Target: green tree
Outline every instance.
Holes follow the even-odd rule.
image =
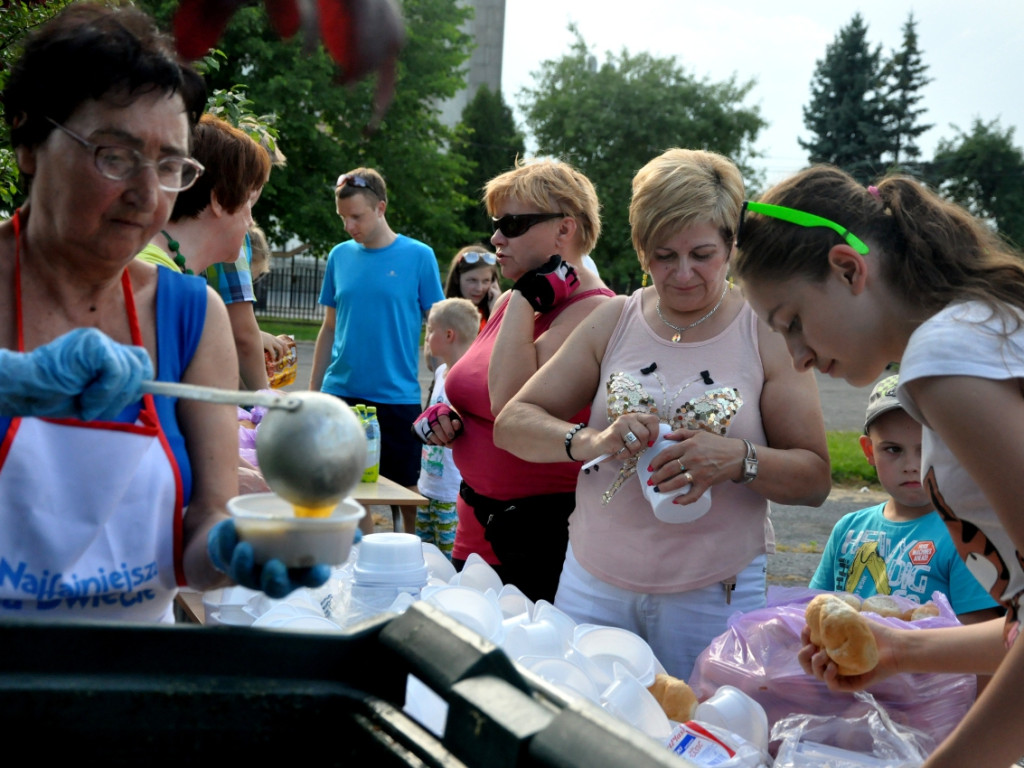
[[[479,241],[488,245],[491,232],[490,219],[481,202],[482,190],[487,181],[513,167],[516,159],[525,153],[525,138],[515,123],[512,110],[504,100],[500,91],[494,92],[485,85],[480,87],[464,109],[456,133],[453,150],[467,160],[467,174],[462,191],[471,202],[464,215],[465,224],[470,233],[471,242]]]
[[[50,0],[46,2],[5,2],[0,10],[0,91],[5,87],[11,68],[20,54],[20,44],[26,34],[58,13],[73,0]],[[11,214],[24,195],[21,178],[13,152],[10,148],[10,133],[5,121],[0,120],[0,213],[5,217]]]
[[[1024,245],[1024,152],[1014,144],[1014,127],[1002,129],[998,119],[988,123],[976,119],[969,134],[955,127],[958,132],[957,138],[940,141],[933,161],[926,166],[926,179],[946,196],[965,207],[977,216],[991,220],[1003,236],[1020,248]]]
[[[732,157],[753,187],[759,178],[748,162],[756,156],[751,145],[765,125],[758,108],[740,106],[755,82],[737,83],[735,77],[717,84],[687,76],[673,58],[661,59],[645,53],[631,55],[625,49],[618,55],[609,54],[599,68],[577,28],[569,26],[575,37],[568,54],[559,59],[545,61],[534,75],[536,86],[522,89],[520,102],[540,154],[554,156],[575,166],[593,182],[602,204],[602,232],[594,257],[604,280],[619,291],[627,291],[639,284],[640,272],[631,241],[628,214],[632,179],[638,169],[654,157],[672,147],[704,148]]]
[[[299,39],[281,41],[270,26],[262,6],[243,8],[236,12],[217,46],[227,55],[220,67],[206,74],[209,87],[226,91],[242,85],[255,113],[275,117],[273,123],[287,165],[275,169],[253,214],[275,244],[291,244],[291,253],[307,249],[320,256],[345,236],[333,204],[334,182],[340,174],[355,166],[373,166],[383,173],[389,185],[389,223],[398,231],[426,241],[440,254],[452,252],[466,242],[469,234],[460,214],[470,203],[462,192],[467,163],[459,154],[445,152],[453,133],[440,122],[437,105],[464,86],[463,64],[468,60],[471,38],[459,28],[471,11],[447,0],[404,0],[403,11],[408,39],[400,56],[395,97],[379,128],[372,133],[365,130],[371,119],[375,84],[373,77],[347,88],[338,83],[339,71],[321,46],[308,51]],[[167,25],[176,5],[172,0],[138,0]]]
[[[880,46],[872,50],[867,40],[867,28],[858,12],[847,27],[842,28],[833,42],[827,46],[825,57],[817,62],[811,88],[811,101],[803,110],[805,127],[814,135],[809,141],[798,140],[801,146],[808,151],[810,163],[833,163],[865,183],[884,170],[883,155],[889,148],[885,125],[884,83],[880,75]]]
[[[883,67],[882,76],[886,84],[885,91],[886,114],[884,118],[893,167],[912,173],[918,168],[921,152],[916,143],[917,138],[933,127],[933,124],[923,124],[918,121],[927,110],[918,106],[923,99],[922,88],[933,80],[925,75],[929,67],[923,63],[916,30],[916,23],[911,12],[903,28],[902,49],[894,51]]]

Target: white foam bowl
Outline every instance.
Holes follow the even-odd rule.
[[[363,585],[414,586],[424,586],[428,577],[428,570],[424,554],[422,540],[414,534],[394,532],[383,532],[365,535],[361,540],[357,559],[353,571],[355,583]]]
[[[443,586],[424,590],[424,600],[492,642],[500,645],[504,639],[503,617],[495,594],[491,592],[484,594],[470,587],[454,586]]]
[[[672,725],[661,706],[648,689],[620,665],[616,664],[614,681],[601,693],[600,699],[603,706],[607,711],[637,728],[662,743],[666,742],[672,733]]]
[[[523,656],[516,661],[549,683],[572,695],[581,696],[597,704],[601,703],[600,692],[592,679],[578,666],[567,659],[531,656]]]
[[[614,664],[618,663],[645,687],[653,685],[657,669],[657,663],[652,650],[646,641],[638,635],[625,629],[600,625],[581,624],[575,627],[572,644],[576,650],[595,664],[605,676],[607,683],[615,680]]]
[[[656,517],[663,522],[675,524],[690,522],[703,516],[709,511],[711,504],[711,488],[707,489],[704,493],[690,504],[680,505],[674,503],[674,499],[690,490],[691,485],[686,485],[678,489],[667,492],[655,492],[654,486],[647,484],[654,472],[647,471],[652,459],[666,449],[677,444],[677,441],[670,440],[664,436],[673,430],[669,425],[662,423],[659,428],[659,437],[655,444],[643,453],[637,465],[637,475],[643,494],[651,505]]]
[[[699,703],[694,713],[693,719],[698,722],[708,723],[728,730],[742,737],[763,750],[767,750],[769,743],[769,727],[767,715],[761,704],[741,690],[729,685],[723,685],[716,690],[714,694],[703,702]]]
[[[352,546],[358,521],[367,514],[363,506],[351,498],[342,499],[328,517],[296,517],[291,503],[272,493],[257,493],[237,496],[228,500],[227,507],[234,521],[239,540],[249,543],[253,547],[255,563],[264,563],[271,559],[281,559],[287,567],[309,567],[318,563],[336,565],[344,563]]]

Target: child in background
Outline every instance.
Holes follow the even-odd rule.
[[[895,396],[899,376],[891,375],[877,382],[870,395],[860,445],[869,464],[876,468],[880,484],[891,497],[883,503],[847,514],[836,523],[809,587],[816,589],[849,592],[864,598],[876,595],[897,595],[923,605],[936,590],[946,594],[961,623],[975,623],[1002,616],[1002,610],[972,574],[958,554],[946,526],[934,508],[920,477],[922,433],[921,425],[905,412]]]
[[[429,500],[428,506],[417,508],[415,532],[423,541],[434,544],[451,560],[458,518],[456,504],[462,477],[452,460],[452,449],[442,446],[425,444],[422,449],[418,491]],[[447,298],[433,305],[428,315],[425,340],[427,354],[441,361],[435,370],[428,406],[438,403],[448,403],[444,389],[444,379],[447,370],[459,360],[476,337],[480,327],[480,313],[472,301],[464,298]]]

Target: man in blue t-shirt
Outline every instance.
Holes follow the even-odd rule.
[[[380,474],[415,491],[419,473],[421,444],[411,433],[411,426],[422,410],[423,396],[419,380],[420,337],[423,324],[432,305],[444,298],[436,256],[427,244],[394,232],[386,221],[387,195],[384,178],[373,168],[357,168],[339,177],[335,190],[336,209],[351,239],[334,247],[329,254],[319,301],[327,309],[315,345],[309,389],[336,395],[351,405],[361,403],[376,407],[381,429]],[[415,508],[402,508],[404,531],[415,531]],[[367,515],[360,524],[364,533],[373,532],[373,521]]]

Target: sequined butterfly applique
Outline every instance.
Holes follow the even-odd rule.
[[[722,387],[709,390],[678,407],[666,421],[674,428],[703,429],[715,434],[724,435],[733,417],[742,405],[743,401],[737,389],[729,387]],[[645,413],[661,415],[656,400],[634,376],[624,372],[615,372],[609,378],[607,384],[607,412],[610,423],[626,413]],[[624,461],[615,480],[602,495],[602,504],[606,506],[628,478],[636,473],[636,467],[643,452]],[[702,375],[687,381],[669,398],[665,384],[660,374],[654,373],[661,387],[665,410],[691,384],[707,379]]]

